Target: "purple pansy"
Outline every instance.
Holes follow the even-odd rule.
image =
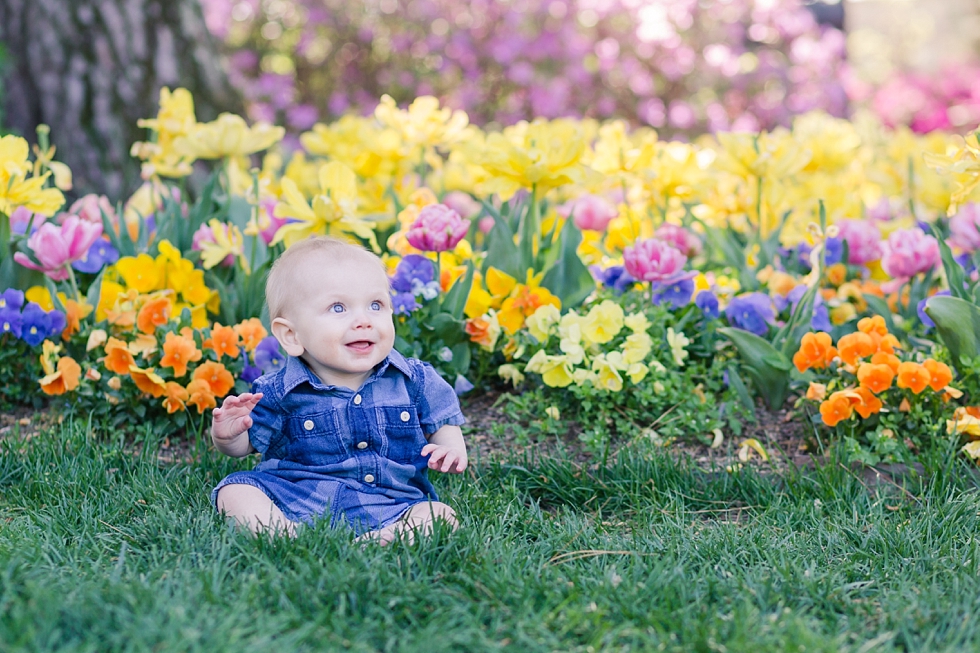
[[[100,238],[93,243],[84,257],[76,261],[72,265],[73,268],[81,272],[94,274],[101,270],[103,266],[115,263],[119,258],[119,253],[111,243],[107,240]]]
[[[659,305],[663,303],[668,303],[675,308],[681,308],[690,303],[694,288],[694,282],[690,279],[683,279],[679,281],[671,284],[660,284],[655,282],[651,284],[652,294],[652,304]]]
[[[702,291],[697,294],[694,299],[694,303],[702,312],[707,319],[715,319],[720,316],[719,303],[717,296],[712,291]]]
[[[266,336],[256,347],[253,353],[255,364],[261,369],[262,373],[269,373],[277,371],[281,369],[285,366],[286,356],[281,352],[278,341],[274,336]]]
[[[775,315],[770,297],[764,293],[754,292],[738,296],[732,299],[725,311],[729,324],[763,337],[768,332],[769,324],[774,321]]]

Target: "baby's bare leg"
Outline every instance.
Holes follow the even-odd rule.
[[[368,540],[377,542],[382,545],[386,545],[401,535],[409,543],[413,541],[416,535],[424,535],[431,532],[433,522],[437,519],[443,520],[454,530],[458,527],[458,522],[455,512],[450,506],[441,502],[426,502],[416,504],[410,509],[396,522],[384,528],[366,533],[358,537],[356,541]]]
[[[216,501],[218,510],[226,516],[231,517],[241,526],[245,527],[253,533],[269,530],[275,533],[281,533],[291,536],[295,535],[297,524],[287,519],[283,513],[266,494],[254,486],[243,484],[229,484],[219,490]]]

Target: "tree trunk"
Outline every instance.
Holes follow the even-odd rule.
[[[57,146],[57,159],[69,165],[74,174],[75,193],[97,192],[106,194],[115,202],[139,186],[139,163],[128,154],[133,142],[147,139],[147,130],[137,127],[137,119],[156,116],[160,87],[185,87],[193,93],[198,120],[211,120],[222,111],[242,112],[241,100],[227,80],[215,42],[207,30],[198,0],[0,0],[0,40],[7,48],[8,60],[3,81],[4,127],[33,141],[37,124],[50,125],[52,143]]]

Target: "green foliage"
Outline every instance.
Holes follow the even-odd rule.
[[[38,355],[39,348],[33,348],[23,341],[9,333],[5,333],[0,336],[0,368],[3,372],[0,376],[0,410],[10,410],[16,407],[31,406],[38,409],[46,403],[45,397],[40,391],[38,380],[44,376]]]
[[[407,315],[398,315],[394,317],[396,331],[395,348],[404,355],[428,362],[451,384],[455,384],[457,377],[466,375],[471,363],[473,345],[466,332],[463,311],[473,280],[474,268],[468,264],[467,270],[453,285],[449,291],[432,300],[424,302],[420,308]]]

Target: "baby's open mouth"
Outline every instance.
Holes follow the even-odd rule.
[[[368,351],[374,346],[374,342],[363,340],[347,343],[347,347],[357,352],[363,353]]]

